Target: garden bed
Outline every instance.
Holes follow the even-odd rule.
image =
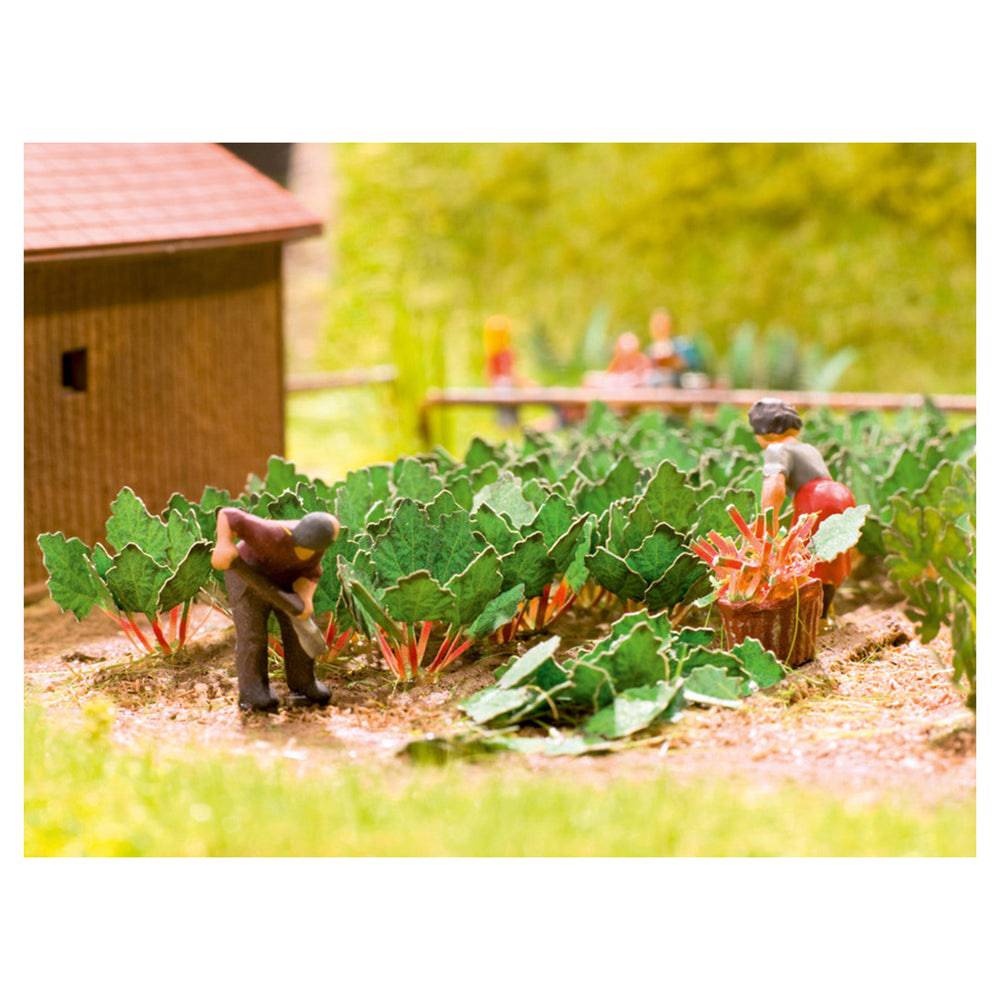
[[[927,646],[920,645],[900,608],[865,604],[838,617],[837,626],[821,635],[818,658],[771,689],[746,699],[739,708],[694,708],[645,744],[605,755],[574,758],[502,755],[471,768],[528,768],[605,779],[660,772],[680,779],[738,777],[765,787],[792,781],[865,799],[901,794],[933,802],[966,795],[975,787],[975,719],[951,681],[950,648],[944,633]],[[391,771],[412,767],[399,753],[413,738],[450,731],[461,722],[458,702],[494,681],[493,669],[526,644],[494,647],[480,660],[471,651],[435,681],[409,686],[396,684],[372,651],[321,669],[333,687],[333,703],[324,710],[284,707],[274,716],[249,716],[237,710],[232,628],[224,617],[200,607],[192,621],[205,622],[188,647],[171,661],[157,658],[131,661],[129,644],[109,620],[97,617],[76,624],[47,600],[25,609],[26,694],[57,718],[73,723],[88,700],[101,697],[115,706],[114,739],[123,746],[183,754],[194,749],[290,761],[305,770],[321,772],[349,762],[373,762]],[[609,617],[574,609],[555,625],[567,650],[607,631]],[[282,696],[287,692],[279,675],[273,685]]]

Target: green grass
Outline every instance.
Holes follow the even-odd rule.
[[[792,786],[768,794],[725,782],[678,784],[663,777],[590,782],[564,774],[532,774],[488,765],[438,769],[351,767],[302,778],[283,765],[263,766],[251,760],[204,755],[177,758],[126,751],[109,743],[109,707],[99,702],[86,711],[83,731],[53,728],[34,707],[26,713],[25,766],[25,854],[30,855],[142,856],[495,855],[831,856],[969,856],[975,853],[975,800],[933,808],[904,803],[852,806],[837,798]]]

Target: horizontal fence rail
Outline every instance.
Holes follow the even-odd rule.
[[[393,364],[366,368],[347,369],[336,371],[293,374],[286,377],[285,392],[292,393],[361,387],[370,385],[395,383],[398,379],[398,370]]]
[[[711,409],[723,405],[748,407],[764,396],[774,396],[803,409],[826,408],[841,410],[871,410],[892,411],[920,407],[928,400],[944,412],[976,413],[975,395],[942,395],[756,390],[751,389],[597,388],[532,387],[528,388],[463,388],[431,389],[422,403],[420,425],[425,441],[429,435],[429,414],[434,408],[490,406],[585,406],[598,401],[611,405],[640,408],[663,408],[671,411],[686,412],[695,408]]]

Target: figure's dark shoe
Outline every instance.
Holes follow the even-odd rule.
[[[331,698],[331,692],[327,685],[316,680],[310,687],[300,690],[290,692],[289,703],[298,706],[309,704],[324,706],[328,704]]]
[[[279,706],[279,701],[269,689],[263,691],[246,694],[241,693],[239,699],[239,706],[242,710],[264,712],[276,712]]]

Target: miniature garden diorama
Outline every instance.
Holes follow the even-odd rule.
[[[956,677],[975,698],[975,427],[953,428],[931,405],[889,423],[873,412],[811,414],[806,425],[792,406],[765,397],[747,413],[724,407],[713,419],[681,421],[649,410],[627,421],[598,403],[579,424],[548,433],[526,430],[520,444],[474,440],[461,460],[442,449],[356,470],[334,484],[304,475],[278,457],[237,496],[209,487],[197,499],[174,494],[161,512],[152,514],[127,485],[112,502],[103,545],[49,532],[39,537],[52,599],[80,619],[96,610],[113,618],[141,656],[174,656],[190,637],[195,603],[224,609],[233,619],[240,706],[250,711],[279,708],[267,671],[282,664],[292,702],[321,709],[338,695],[316,679],[317,661],[349,660],[366,643],[400,684],[420,683],[490,653],[501,653],[494,681],[460,703],[464,721],[446,737],[450,745],[562,754],[596,752],[650,736],[694,705],[734,706],[814,658],[822,628],[836,629],[837,591],[857,564],[901,593],[925,643],[945,625],[951,630]],[[592,641],[561,654],[561,625],[571,618],[592,630]],[[499,322],[493,339],[506,344]]]

